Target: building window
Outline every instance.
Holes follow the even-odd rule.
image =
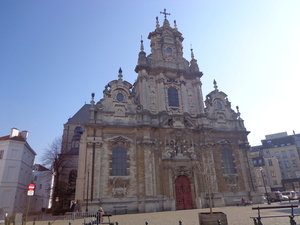
[[[287,156],[286,151],[282,151],[282,156],[283,158],[287,158]]]
[[[222,110],[222,104],[220,102],[216,102],[216,107],[218,110]]]
[[[175,88],[171,87],[168,90],[168,100],[169,106],[179,107],[179,103],[178,92]]]
[[[72,140],[72,148],[79,148],[79,140]]]
[[[271,155],[269,150],[266,150],[266,156],[270,156]]]
[[[126,150],[122,147],[117,147],[113,149],[112,158],[112,176],[126,176],[127,174],[127,155]]]
[[[274,171],[271,171],[271,175],[272,177],[276,177],[276,175]]]
[[[233,157],[231,153],[228,149],[223,149],[222,152],[222,156],[224,171],[225,174],[234,174],[236,173],[235,166],[233,161]]]
[[[286,168],[290,168],[290,166],[289,161],[284,161],[285,166]]]
[[[274,153],[276,158],[279,159],[280,159],[280,157],[279,152],[276,152]]]
[[[77,174],[77,170],[72,170],[69,174],[69,184],[75,185],[76,184]]]
[[[269,166],[273,166],[273,164],[272,159],[268,159]]]
[[[42,184],[39,184],[39,189],[42,189]]]
[[[293,167],[298,167],[297,162],[297,160],[292,160]]]
[[[37,176],[34,176],[34,181],[37,181]]]
[[[0,159],[3,159],[4,154],[4,150],[0,150]]]
[[[293,149],[292,149],[290,150],[289,151],[291,157],[296,157]]]
[[[277,180],[273,180],[273,184],[276,185],[278,185],[278,181]]]
[[[286,179],[285,173],[282,173],[282,179]]]
[[[122,93],[118,93],[116,97],[117,101],[122,102],[124,99],[124,97]]]

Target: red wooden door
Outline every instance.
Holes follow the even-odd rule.
[[[190,183],[189,179],[185,176],[183,175],[181,175],[176,178],[175,183],[176,201],[176,209],[179,210],[189,209],[193,209],[192,196]]]

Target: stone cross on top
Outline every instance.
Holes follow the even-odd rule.
[[[168,16],[166,15],[171,15],[171,14],[166,12],[166,9],[164,9],[164,12],[160,12],[160,14],[164,14],[165,16],[164,15],[165,19],[168,19],[166,17]]]

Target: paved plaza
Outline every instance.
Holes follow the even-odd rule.
[[[171,211],[164,212],[144,213],[136,214],[114,215],[111,218],[111,222],[118,222],[119,225],[145,225],[147,221],[148,225],[179,225],[179,221],[182,221],[182,225],[199,225],[198,214],[200,212],[208,212],[210,209],[195,209],[191,210]],[[222,212],[226,214],[229,225],[253,225],[254,223],[250,217],[257,216],[257,210],[252,210],[252,207],[262,206],[269,206],[266,204],[257,204],[259,205],[247,206],[233,206],[227,207],[213,208],[213,212]],[[37,221],[34,225],[48,225],[49,221],[52,224],[61,225],[81,225],[84,221],[83,219],[71,220],[64,220],[63,217],[57,217],[46,215],[42,221]],[[262,219],[263,225],[280,225],[289,224],[289,217],[277,217],[275,218],[268,218]],[[289,209],[274,209],[270,210],[261,210],[261,216],[289,215],[292,211]],[[298,201],[292,201],[291,203],[287,202],[277,203],[272,203],[271,206],[284,206],[292,204],[295,205],[299,205]],[[294,214],[300,214],[300,208],[294,208]],[[296,216],[295,221],[300,225],[300,216]],[[32,225],[33,223],[31,217],[26,225]],[[90,217],[86,222],[92,221]],[[107,218],[105,218],[103,222],[107,222]]]

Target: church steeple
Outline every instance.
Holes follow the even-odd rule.
[[[164,14],[164,19],[162,27],[159,23],[158,17],[156,17],[156,29],[148,34],[148,38],[150,41],[151,53],[147,56],[144,51],[143,40],[141,40],[140,51],[138,57],[138,63],[135,69],[138,75],[134,90],[137,93],[139,102],[143,105],[143,110],[148,110],[152,113],[156,113],[164,111],[175,113],[188,113],[195,115],[204,113],[203,100],[201,88],[201,83],[200,79],[202,75],[200,71],[192,49],[191,50],[191,60],[190,62],[183,57],[183,47],[182,43],[184,39],[182,35],[178,30],[176,21],[174,21],[174,28],[170,26],[167,16],[172,15],[165,10],[159,13]],[[156,96],[160,96],[160,99],[156,99]]]

